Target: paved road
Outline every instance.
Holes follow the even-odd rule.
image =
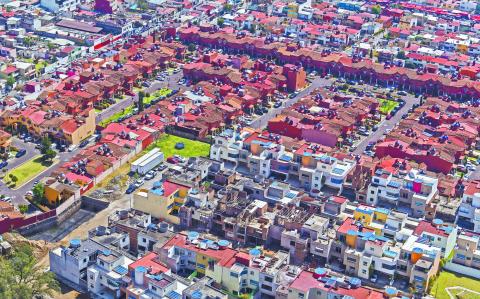
[[[316,77],[312,82],[310,86],[303,90],[298,93],[298,95],[293,98],[286,99],[282,107],[276,108],[271,109],[266,113],[252,121],[252,122],[249,126],[256,129],[260,129],[265,127],[268,123],[269,120],[281,114],[284,109],[289,107],[296,103],[303,97],[311,93],[314,89],[328,86],[333,85],[334,79],[327,79],[319,77]]]
[[[410,108],[412,108],[415,103],[419,103],[419,98],[414,98],[416,97],[412,95],[402,96],[402,99],[405,100],[405,104],[391,119],[381,122],[377,131],[373,132],[368,136],[362,140],[357,144],[357,148],[352,152],[356,154],[361,154],[365,151],[366,147],[370,141],[375,141],[380,139],[385,133],[389,128],[390,130],[398,123],[399,123],[403,114],[407,113]]]
[[[130,106],[134,105],[138,100],[138,93],[133,96],[128,96],[123,100],[111,106],[104,110],[100,113],[96,115],[96,120],[97,124],[106,119]],[[154,81],[149,87],[144,89],[145,93],[149,93],[151,94],[158,90],[166,87],[172,89],[178,89],[179,87],[178,80],[183,77],[183,72],[179,72],[166,77],[169,79],[162,81]]]
[[[24,197],[25,193],[33,188],[34,182],[42,179],[50,175],[64,163],[72,159],[81,149],[77,148],[75,151],[69,152],[59,152],[57,156],[59,162],[24,185],[14,191],[0,181],[0,194],[8,196],[12,198],[12,203],[17,206],[21,204],[28,204],[28,201]],[[23,148],[27,149],[27,154],[18,159],[14,158],[9,162],[7,169],[9,170],[30,159],[34,156],[39,154],[39,150],[35,149],[35,143],[26,143],[15,137],[13,139],[13,144],[18,148]],[[177,74],[173,74],[164,81],[154,81],[149,88],[144,89],[146,92],[151,93],[165,87],[172,89],[178,89],[181,87],[185,89],[185,87],[178,84],[178,80],[183,77],[183,72],[178,72]],[[108,114],[102,115],[102,119],[107,118],[122,109],[121,106],[115,105],[115,109],[108,110]],[[130,101],[126,108],[137,100],[138,95],[136,95],[119,103],[120,104]]]
[[[12,198],[12,203],[17,206],[21,204],[28,204],[28,201],[24,197],[25,193],[31,190],[35,181],[40,180],[45,177],[50,175],[53,171],[59,168],[64,162],[69,161],[72,157],[78,153],[80,149],[78,149],[72,152],[62,152],[58,153],[57,158],[59,162],[24,185],[17,189],[13,190],[9,188],[0,180],[0,194],[8,196]],[[13,144],[19,148],[23,148],[27,149],[27,153],[22,157],[18,159],[14,158],[7,167],[8,170],[12,169],[24,162],[30,159],[36,155],[40,154],[39,150],[35,148],[35,143],[26,143],[15,137],[11,140],[13,140]]]

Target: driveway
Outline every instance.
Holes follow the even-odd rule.
[[[311,93],[314,89],[328,86],[333,85],[334,79],[328,79],[317,77],[311,82],[311,85],[306,88],[298,93],[294,98],[287,98],[284,102],[282,107],[276,108],[272,108],[266,113],[253,120],[249,126],[255,129],[259,129],[263,128],[267,125],[269,120],[281,114],[284,109],[289,107],[296,103],[302,98]]]
[[[116,113],[121,111],[125,109],[130,106],[134,105],[138,100],[138,92],[133,96],[128,96],[123,100],[109,107],[96,115],[96,122],[97,124],[110,117]],[[164,81],[153,81],[149,87],[144,89],[143,92],[151,94],[158,90],[164,88],[175,89],[179,89],[180,86],[177,81],[183,77],[183,72],[179,72],[166,77],[169,78]]]
[[[358,154],[362,154],[365,150],[367,146],[370,141],[375,141],[381,139],[385,132],[394,128],[396,124],[400,122],[403,114],[407,113],[409,109],[413,107],[413,105],[420,102],[419,98],[417,98],[413,95],[408,95],[400,97],[405,101],[405,105],[400,109],[397,112],[391,119],[387,120],[386,119],[380,123],[378,130],[370,133],[370,135],[363,139],[357,144],[357,148],[352,153]]]
[[[19,188],[15,190],[9,188],[0,180],[0,194],[8,196],[12,198],[12,203],[16,206],[29,203],[24,197],[25,193],[33,188],[34,182],[42,179],[50,175],[55,170],[59,168],[64,162],[68,161],[81,150],[77,148],[74,152],[59,152],[57,155],[59,162],[40,174],[33,178],[28,182]],[[29,160],[33,157],[40,154],[39,150],[35,148],[35,143],[26,143],[19,139],[13,136],[12,143],[19,148],[23,148],[27,150],[26,154],[20,158],[14,158],[9,161],[9,165],[7,167],[8,170],[12,169],[21,164]]]

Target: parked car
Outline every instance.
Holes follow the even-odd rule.
[[[81,148],[83,148],[88,145],[88,140],[85,140],[81,142],[79,146]]]
[[[18,158],[19,158],[26,154],[26,149],[21,149],[16,153],[15,157]]]
[[[135,187],[132,183],[131,186],[130,184],[126,191],[126,194],[130,194],[134,192],[136,188]]]
[[[1,169],[7,166],[8,164],[8,162],[6,161],[1,161],[0,164],[0,169]]]
[[[156,174],[154,171],[149,171],[145,176],[145,180],[150,180],[154,178]]]
[[[142,179],[138,179],[135,183],[135,185],[134,183],[135,188],[139,188],[140,187],[144,184],[144,180]]]

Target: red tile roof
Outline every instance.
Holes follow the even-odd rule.
[[[191,243],[187,243],[187,237],[182,234],[178,234],[173,237],[164,245],[163,249],[168,249],[174,246],[186,249],[209,257],[216,260],[220,266],[224,266],[228,264],[231,259],[235,258],[237,251],[231,248],[219,249],[218,250],[214,249],[206,248],[208,249],[202,249]]]

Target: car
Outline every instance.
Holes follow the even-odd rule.
[[[377,131],[379,127],[377,126],[379,125],[375,125],[372,127],[372,131]]]
[[[147,82],[143,82],[142,85],[144,87],[148,87],[146,88],[150,87],[150,84]]]
[[[88,140],[83,140],[85,141],[82,141],[79,145],[80,148],[83,148],[88,145]]]
[[[370,135],[369,132],[365,131],[363,131],[359,130],[358,133],[359,135],[364,136],[369,136]]]
[[[1,161],[0,164],[0,169],[1,169],[7,166],[8,164],[8,162],[6,161]]]
[[[11,202],[12,200],[12,198],[8,196],[6,196],[1,199],[1,200],[5,202]]]
[[[138,179],[134,184],[135,188],[139,188],[140,187],[144,184],[144,180],[142,179]]]
[[[16,153],[15,157],[18,158],[19,158],[26,154],[26,149],[21,149]]]
[[[275,102],[273,107],[276,108],[278,108],[282,106],[282,103],[280,102]]]
[[[33,186],[37,185],[39,182],[37,179],[35,182],[34,180]]]
[[[25,195],[25,198],[28,199],[32,199],[33,197],[33,192],[31,191],[27,191]]]
[[[67,151],[68,149],[68,152],[70,152],[74,151],[77,147],[76,145],[72,144],[68,147]]]
[[[149,171],[145,176],[145,180],[150,180],[154,178],[156,174],[157,173],[153,171]]]
[[[126,190],[126,194],[130,194],[134,192],[136,189],[134,185],[132,183]]]
[[[407,93],[404,91],[399,91],[397,94],[401,96],[407,96]]]

